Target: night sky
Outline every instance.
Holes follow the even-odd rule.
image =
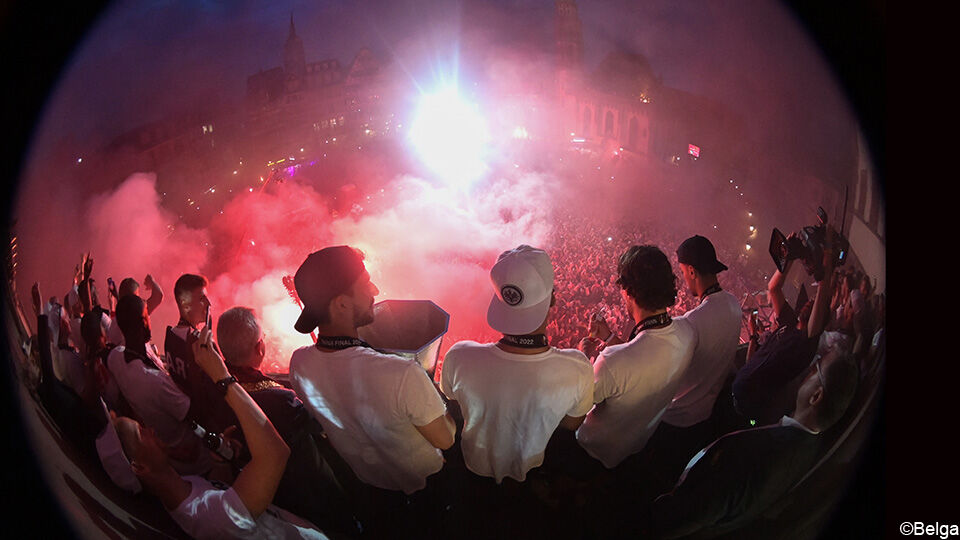
[[[379,53],[403,56],[407,44],[423,38],[441,55],[456,56],[462,29],[486,28],[483,38],[501,46],[527,33],[552,39],[554,2],[525,0],[487,2],[420,0],[377,0],[362,2],[232,2],[228,7],[214,2],[173,3],[159,2],[120,3],[103,12],[76,49],[45,111],[41,145],[83,141],[82,146],[105,142],[122,131],[163,117],[170,112],[215,103],[241,103],[248,75],[280,65],[291,12],[309,62],[334,57],[346,65],[363,45]],[[854,117],[826,61],[796,17],[784,6],[769,1],[684,3],[662,0],[643,2],[609,0],[578,3],[583,29],[587,68],[595,67],[606,54],[618,48],[645,55],[665,85],[720,100],[741,114],[757,143],[793,167],[827,179],[843,174],[840,148],[848,146]]]
[[[242,100],[247,75],[279,65],[292,11],[309,62],[335,57],[346,65],[361,46],[388,53],[412,35],[430,35],[441,41],[465,9],[471,13],[509,12],[513,27],[525,24],[552,27],[553,1],[500,1],[452,9],[453,2],[400,0],[360,2],[231,2],[229,8],[218,2],[125,2],[97,17],[97,2],[55,7],[13,1],[0,4],[0,60],[6,80],[2,99],[7,135],[2,152],[2,171],[8,191],[18,179],[31,135],[37,127],[46,132],[40,148],[70,140],[79,146],[96,147],[126,129],[164,117],[168,112],[212,99],[230,102]],[[876,0],[856,0],[849,2],[793,3],[829,54],[823,55],[791,12],[775,3],[758,1],[697,3],[656,0],[644,2],[578,1],[589,68],[617,46],[645,54],[666,85],[715,98],[742,113],[755,133],[797,165],[829,176],[837,167],[836,143],[848,133],[852,113],[828,63],[840,66],[839,74],[859,107],[878,154],[883,157],[885,94],[884,4]],[[32,535],[53,537],[64,524],[50,507],[22,436],[10,436],[7,449],[24,466],[4,469],[3,483],[18,486],[20,503],[7,511],[45,510],[43,520],[33,520]],[[931,501],[931,496],[908,499],[899,496],[897,517],[942,520],[956,513],[948,501]],[[944,470],[922,472],[916,464],[903,491],[910,494],[917,479],[942,477]],[[7,402],[2,424],[13,425],[16,407]],[[873,452],[868,457],[881,462],[874,471],[882,473],[884,455]],[[900,461],[905,461],[902,448],[892,447]],[[906,515],[909,504],[924,511]],[[889,471],[904,483],[906,473]],[[858,511],[857,503],[848,502],[847,510]]]

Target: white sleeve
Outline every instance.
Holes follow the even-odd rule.
[[[160,402],[161,407],[177,420],[182,420],[185,418],[190,406],[190,398],[180,389],[169,375],[161,371],[158,375],[159,380],[158,382],[161,386],[160,391],[157,395]]]
[[[594,376],[593,399],[593,403],[600,403],[610,397],[614,396],[617,392],[615,380],[607,364],[606,357],[603,350],[594,362]]]
[[[566,415],[574,417],[584,416],[590,411],[594,404],[594,382],[591,370],[588,369],[583,371],[578,382],[577,389],[579,398],[574,407]],[[588,361],[584,357],[584,362]]]
[[[258,526],[234,489],[219,490],[212,487],[196,495],[196,491],[175,510],[170,514],[191,537],[199,540],[210,539],[235,538],[249,536]]]
[[[448,399],[457,400],[453,394],[453,387],[452,378],[454,374],[456,363],[457,354],[453,347],[447,353],[441,366],[441,370],[440,389]],[[450,361],[452,357],[453,362]]]

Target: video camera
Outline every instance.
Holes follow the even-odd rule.
[[[774,228],[772,232],[769,251],[779,271],[783,272],[787,262],[794,259],[800,259],[806,272],[817,282],[821,281],[824,277],[823,255],[826,238],[827,215],[822,207],[818,207],[817,213],[820,224],[813,226],[805,226],[794,236],[788,239],[779,229]],[[845,263],[849,247],[849,241],[838,233],[839,239],[836,246],[837,254],[835,266],[841,266]]]

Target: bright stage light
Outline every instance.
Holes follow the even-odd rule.
[[[409,137],[424,163],[448,183],[464,186],[478,178],[487,168],[483,160],[484,149],[490,137],[486,124],[476,105],[465,101],[458,95],[455,88],[448,88],[439,92],[425,95],[421,99],[413,123],[409,131]]]

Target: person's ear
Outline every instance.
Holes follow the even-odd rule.
[[[145,476],[149,473],[149,469],[138,461],[136,460],[131,460],[130,462],[131,468],[136,476],[139,478]]]
[[[819,386],[811,395],[808,401],[811,406],[814,406],[822,400],[823,396],[823,388]]]
[[[259,358],[262,359],[265,355],[265,349],[266,351],[265,344],[263,338],[262,338],[258,341],[257,346],[257,353]]]
[[[555,291],[551,291],[551,296],[550,307],[551,307],[555,306],[556,302]]]

